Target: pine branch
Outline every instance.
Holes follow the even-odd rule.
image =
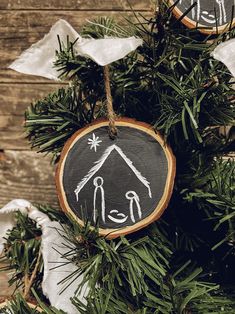
[[[2,259],[6,261],[9,264],[7,266],[1,269],[2,271],[11,270],[12,276],[9,281],[10,286],[11,285],[15,284],[17,289],[21,287],[27,290],[27,285],[33,286],[38,292],[41,288],[42,275],[43,269],[42,260],[39,253],[41,244],[41,230],[37,228],[35,223],[30,219],[19,212],[15,214],[17,223],[15,227],[10,231],[8,232],[7,239]],[[30,277],[33,279],[32,282],[25,281],[25,279]],[[35,269],[38,271],[34,274]]]
[[[66,89],[63,88],[52,94],[28,108],[26,112],[25,125],[27,131],[28,137],[32,144],[32,148],[36,148],[41,152],[52,152],[55,158],[58,156],[66,140],[77,130],[89,122],[93,119],[93,105],[94,107],[93,99],[81,99],[81,92],[78,87],[70,87]]]
[[[67,230],[68,234],[65,243],[73,243],[75,249],[70,250],[68,254],[63,257],[72,263],[75,263],[78,267],[77,272],[73,274],[74,280],[79,274],[83,273],[83,282],[78,286],[78,290],[87,282],[91,289],[91,296],[96,288],[97,283],[109,291],[117,290],[119,293],[123,293],[123,287],[126,287],[125,295],[127,299],[129,298],[136,302],[145,294],[148,288],[148,280],[153,279],[156,286],[160,286],[161,277],[165,275],[168,263],[167,261],[171,252],[163,235],[158,231],[154,231],[146,236],[142,235],[138,240],[123,238],[117,240],[107,241],[105,238],[98,236],[97,230],[91,230],[88,223],[84,228],[80,227],[75,223],[73,227]],[[72,278],[65,278],[64,282],[69,279],[72,280]],[[156,225],[151,228],[155,229]]]
[[[231,77],[224,65],[211,57],[211,52],[215,47],[216,43],[235,36],[235,29],[219,36],[216,42],[211,43],[209,36],[205,37],[195,30],[188,30],[172,17],[172,11],[168,9],[163,0],[157,15],[143,23],[130,24],[130,30],[126,31],[111,19],[104,17],[89,23],[84,28],[84,36],[98,38],[117,33],[121,37],[129,34],[139,36],[144,39],[144,45],[138,49],[136,53],[129,54],[126,58],[114,63],[110,66],[111,85],[114,108],[117,115],[123,115],[150,122],[156,128],[164,133],[165,137],[174,142],[175,150],[179,144],[173,138],[184,137],[186,142],[193,144],[196,149],[207,143],[211,133],[208,129],[213,126],[233,125],[235,114],[232,98],[234,94],[231,81]],[[61,50],[57,52],[57,58],[55,65],[61,73],[61,78],[73,80],[74,89],[62,90],[35,104],[26,112],[26,126],[32,146],[38,148],[42,152],[51,152],[58,156],[67,138],[80,128],[94,119],[105,114],[103,104],[106,98],[102,68],[90,59],[74,55],[74,43],[60,43]],[[218,145],[222,149],[223,141]]]
[[[42,312],[39,309],[38,311],[36,305],[34,309],[29,306],[24,298],[19,294],[18,294],[3,308],[1,308],[1,313],[6,314],[38,314]]]
[[[224,238],[218,243],[222,244],[224,239],[228,240],[232,246],[235,246],[235,195],[234,191],[235,181],[235,161],[232,159],[227,160],[218,159],[213,162],[213,166],[206,171],[203,176],[204,182],[202,180],[198,182],[199,184],[195,186],[195,190],[187,193],[185,197],[186,199],[191,201],[195,199],[199,202],[201,207],[206,209],[206,213],[209,219],[214,220],[214,230],[216,231],[222,227]],[[218,248],[218,245],[214,243],[214,248]]]
[[[55,309],[56,308],[47,305],[42,302],[34,290],[33,289],[33,294],[38,303],[38,305],[33,306],[33,307],[28,304],[25,299],[21,294],[16,294],[18,295],[14,296],[12,300],[8,302],[6,306],[3,308],[1,308],[1,313],[6,314],[40,314],[38,313],[45,314],[66,314],[64,311]]]
[[[135,52],[110,66],[111,87],[114,109],[117,115],[130,117],[150,123],[165,136],[173,148],[177,162],[177,173],[173,196],[164,216],[166,223],[155,224],[145,230],[128,237],[110,241],[99,237],[97,229],[91,230],[88,222],[83,228],[65,219],[65,228],[70,230],[64,240],[73,244],[76,248],[64,258],[78,266],[73,278],[66,278],[63,280],[76,280],[76,276],[83,274],[84,279],[78,290],[87,282],[91,289],[85,306],[75,298],[74,303],[82,313],[96,314],[143,313],[187,314],[196,313],[232,313],[234,309],[231,290],[227,293],[210,283],[214,278],[223,285],[235,283],[230,273],[234,263],[234,161],[225,162],[220,159],[232,148],[232,141],[218,133],[221,126],[234,125],[235,112],[233,83],[230,74],[225,66],[211,57],[211,53],[217,44],[235,36],[235,29],[229,30],[218,36],[205,36],[196,29],[188,29],[172,15],[173,7],[169,8],[166,1],[159,1],[160,6],[158,12],[148,19],[139,16],[135,13],[136,20],[126,31],[111,19],[101,18],[84,27],[83,36],[97,38],[118,34],[122,37],[133,35],[143,38],[144,44]],[[62,89],[35,103],[26,111],[26,127],[32,146],[45,153],[51,153],[57,158],[67,139],[76,131],[98,117],[105,115],[104,105],[105,99],[104,79],[102,69],[91,60],[74,55],[74,43],[68,42],[60,45],[55,66],[62,72],[61,79],[72,81],[72,87]],[[189,258],[193,260],[193,268],[184,262]],[[205,276],[201,275],[201,264],[205,269]],[[64,219],[52,212],[54,219]],[[222,258],[227,261],[222,263]]]

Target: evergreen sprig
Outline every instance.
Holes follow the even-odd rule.
[[[159,9],[155,15],[148,19],[135,14],[136,22],[129,25],[127,32],[110,18],[101,18],[85,26],[81,35],[88,38],[102,38],[106,35],[125,37],[133,35],[143,38],[144,44],[135,52],[121,60],[110,65],[111,85],[114,108],[117,115],[130,117],[150,123],[164,135],[166,141],[170,143],[176,157],[177,171],[173,195],[164,215],[164,220],[133,235],[110,241],[98,235],[97,229],[90,229],[89,221],[83,228],[66,219],[64,228],[69,232],[64,239],[66,243],[71,243],[71,250],[65,257],[68,261],[77,265],[77,271],[70,278],[65,278],[64,282],[74,280],[83,273],[84,279],[78,287],[78,291],[87,283],[91,289],[85,306],[76,297],[73,302],[81,313],[117,314],[122,313],[144,314],[155,313],[175,314],[202,313],[231,313],[235,312],[231,289],[224,290],[229,284],[234,287],[233,267],[234,263],[234,218],[234,160],[224,161],[223,157],[232,147],[231,141],[219,133],[220,126],[234,125],[235,116],[233,79],[225,66],[211,57],[211,53],[217,44],[235,36],[235,29],[230,29],[218,36],[212,35],[205,36],[196,29],[188,29],[172,15],[173,6],[169,8],[168,1],[159,1]],[[33,104],[26,112],[26,130],[33,147],[41,152],[52,153],[57,159],[67,139],[75,132],[95,119],[106,115],[105,104],[106,100],[102,68],[90,59],[74,55],[74,44],[68,39],[66,43],[61,43],[55,64],[62,80],[71,80],[71,86],[64,88]],[[210,282],[214,281],[222,285],[222,290]],[[204,276],[201,272],[202,265],[204,270]],[[192,260],[192,264],[188,264],[188,259]]]
[[[21,288],[25,289],[25,278],[31,276],[36,265],[39,252],[41,244],[41,230],[37,228],[35,223],[30,219],[26,216],[19,212],[15,214],[17,223],[15,227],[10,231],[8,231],[6,244],[5,245],[4,253],[1,259],[6,261],[9,263],[7,265],[1,268],[1,271],[6,271],[11,270],[12,276],[9,281],[9,285],[15,285],[17,289]],[[37,274],[33,282],[33,287],[39,292],[41,285],[43,270],[42,260],[40,257],[40,266],[38,270]]]
[[[37,314],[41,313],[41,312],[37,310],[37,306],[35,304],[35,308],[31,308],[21,294],[16,294],[13,299],[10,301],[8,303],[5,308],[0,309],[0,313],[5,314]]]
[[[36,277],[34,278],[32,287],[40,297],[42,296],[41,285],[43,277],[43,262],[40,254],[41,244],[41,238],[42,232],[41,230],[32,219],[20,212],[15,212],[15,217],[16,223],[15,227],[7,232],[6,240],[6,244],[4,244],[4,249],[3,254],[0,258],[0,261],[5,262],[6,265],[1,267],[0,271],[10,271],[11,276],[8,282],[10,286],[14,286],[16,291],[20,289],[25,290],[25,277],[30,278],[34,270],[39,257],[39,267],[37,268]],[[51,220],[57,220],[64,224],[69,224],[69,221],[63,212],[45,205],[37,204],[38,209],[48,215]],[[20,301],[16,295],[16,300]]]
[[[36,293],[35,290],[32,290],[33,294],[35,298],[38,303],[33,306],[33,307],[28,304],[24,297],[20,294],[19,293],[14,296],[12,300],[8,302],[8,303],[5,307],[0,309],[0,313],[5,314],[40,314],[38,313],[45,314],[69,314],[61,310],[57,310],[56,308],[49,306],[42,302]]]
[[[199,313],[199,310],[208,309],[208,313],[227,313],[235,308],[235,303],[225,296],[219,296],[217,291],[219,286],[202,280],[202,269],[192,267],[190,260],[180,267],[169,265],[172,255],[169,242],[156,224],[152,225],[147,234],[140,232],[138,237],[129,236],[109,241],[98,235],[98,226],[92,231],[88,222],[85,227],[81,227],[74,223],[73,227],[66,229],[65,243],[73,243],[68,253],[63,256],[70,262],[77,265],[77,270],[62,282],[72,282],[83,274],[83,278],[78,287],[78,294],[85,285],[90,288],[85,305],[76,296],[73,302],[81,314],[115,314],[128,313],[132,314],[151,313],[174,314]]]
[[[205,181],[195,181],[195,188],[191,191],[187,191],[185,198],[189,201],[196,199],[198,202],[200,207],[204,208],[209,219],[214,221],[214,230],[216,231],[222,227],[224,237],[219,242],[214,244],[213,250],[226,241],[229,241],[232,247],[231,248],[235,246],[235,227],[234,223],[235,211],[235,195],[234,191],[235,183],[235,161],[232,159],[218,159],[213,162],[213,168],[208,169],[204,175],[204,179],[208,179]]]
[[[151,123],[169,139],[182,137],[188,142],[195,143],[196,147],[206,144],[205,131],[208,127],[224,125],[230,125],[234,124],[235,111],[232,102],[234,92],[230,75],[224,65],[211,57],[211,53],[218,42],[235,36],[235,31],[233,30],[219,36],[216,41],[210,42],[210,36],[203,36],[196,31],[187,29],[173,19],[171,10],[167,9],[164,0],[160,7],[160,12],[153,18],[131,25],[130,31],[124,31],[122,27],[109,18],[101,18],[85,26],[82,35],[88,37],[99,38],[119,32],[120,37],[134,34],[144,39],[144,45],[124,59],[110,65],[112,92],[114,107],[117,114],[131,117]],[[105,101],[105,94],[103,74],[102,68],[90,59],[75,55],[74,50],[75,42],[71,43],[68,38],[67,43],[60,43],[60,49],[57,53],[57,58],[55,65],[61,78],[73,80],[74,89],[72,93],[70,88],[59,92],[31,106],[26,115],[26,128],[33,146],[40,150],[58,154],[69,136],[77,130],[97,117],[105,115],[104,105]],[[178,141],[173,140],[174,145],[178,145]],[[75,99],[70,93],[78,95]],[[82,112],[88,110],[88,115]],[[60,132],[55,132],[57,127]],[[75,115],[79,110],[79,115]]]
[[[91,102],[88,107],[86,100],[81,97],[81,92],[78,88],[72,87],[58,89],[56,93],[48,95],[44,100],[40,100],[35,104],[28,108],[25,117],[25,127],[27,128],[28,138],[31,142],[33,148],[38,147],[40,152],[53,152],[55,159],[60,152],[66,140],[77,130],[91,121],[93,109]]]
[[[76,277],[83,273],[84,279],[78,289],[86,283],[91,287],[95,289],[97,282],[107,287],[108,291],[112,290],[114,286],[119,286],[120,292],[126,284],[131,287],[129,293],[135,297],[145,292],[147,288],[146,280],[155,276],[156,284],[160,285],[160,277],[165,275],[168,263],[167,261],[171,252],[163,235],[162,236],[159,230],[157,235],[153,231],[153,235],[143,236],[136,240],[134,239],[128,241],[125,237],[115,240],[108,241],[104,238],[98,235],[98,229],[91,230],[89,222],[84,227],[80,227],[75,221],[72,228],[66,229],[68,235],[65,239],[67,243],[71,243],[75,246],[64,257],[79,266],[77,272],[72,275]]]

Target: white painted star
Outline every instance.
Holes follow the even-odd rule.
[[[92,136],[92,140],[90,137],[88,140],[88,145],[92,145],[90,147],[90,149],[93,149],[94,147],[95,152],[97,151],[97,147],[101,145],[99,143],[103,142],[102,141],[101,139],[100,141],[98,135],[97,138],[93,132]]]

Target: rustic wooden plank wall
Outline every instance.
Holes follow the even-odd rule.
[[[0,208],[13,198],[24,198],[32,202],[51,204],[56,207],[58,205],[54,182],[54,170],[50,163],[50,157],[45,157],[30,150],[29,143],[24,139],[25,135],[23,130],[24,112],[27,106],[35,100],[41,98],[58,87],[56,83],[42,78],[29,76],[17,73],[6,67],[22,53],[21,52],[40,39],[58,19],[63,18],[72,24],[78,31],[87,19],[91,20],[98,16],[105,16],[110,15],[120,19],[122,15],[133,15],[129,5],[135,10],[143,13],[151,9],[151,0],[39,0],[0,0]],[[0,273],[0,296],[9,295],[10,291],[7,286],[8,274]]]
[[[50,164],[50,157],[46,158],[34,152],[30,151],[29,143],[24,139],[23,124],[25,108],[33,101],[44,96],[58,87],[55,83],[42,78],[29,76],[17,73],[7,68],[10,63],[19,56],[22,51],[41,38],[48,32],[52,24],[60,18],[67,19],[78,31],[87,19],[90,20],[98,16],[112,15],[120,19],[122,15],[132,14],[129,2],[134,10],[144,12],[149,11],[151,7],[151,0],[58,0],[1,0],[0,3],[0,206],[14,198],[25,198],[33,202],[46,202],[56,206],[57,202],[57,197],[55,191],[53,173],[53,168]]]

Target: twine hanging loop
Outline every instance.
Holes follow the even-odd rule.
[[[111,93],[110,80],[109,69],[108,65],[105,65],[104,68],[104,81],[105,85],[106,97],[107,103],[106,101],[107,109],[107,117],[109,121],[109,135],[111,139],[115,139],[117,135],[117,128],[115,124],[115,120],[116,116],[113,108],[112,97]]]

